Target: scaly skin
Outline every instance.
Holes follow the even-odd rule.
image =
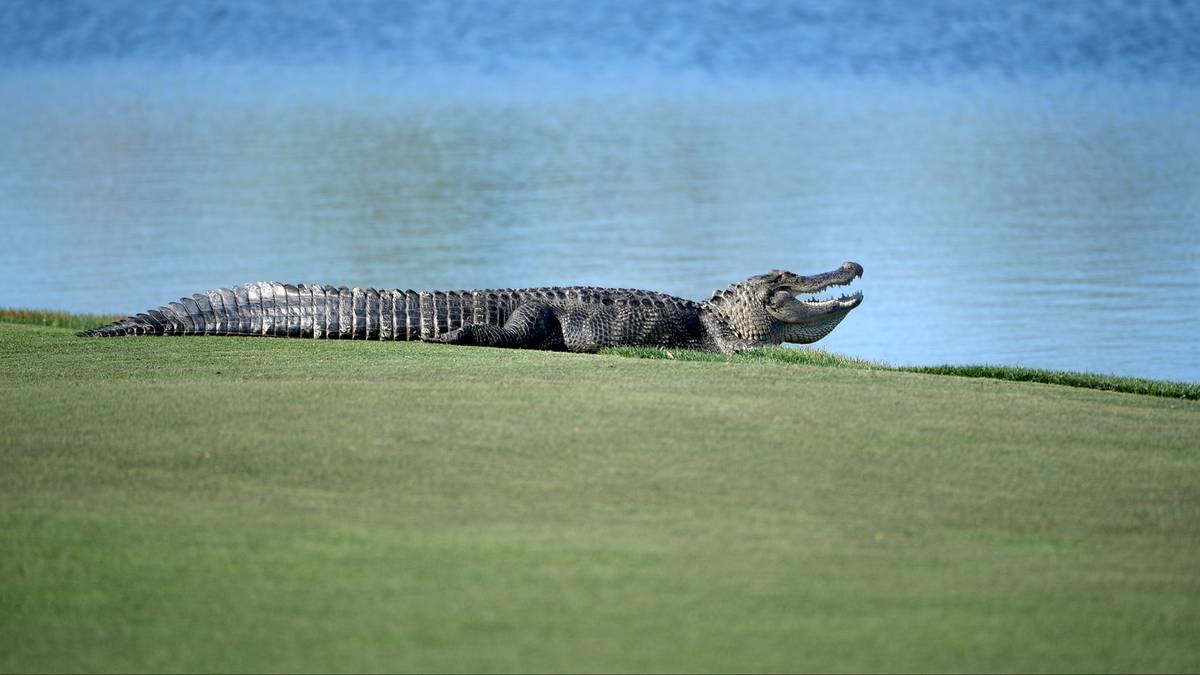
[[[239,335],[381,340],[421,340],[454,344],[593,352],[605,347],[629,345],[695,349],[725,353],[784,342],[811,343],[825,336],[862,300],[861,293],[825,301],[799,300],[793,296],[820,292],[829,287],[849,284],[864,271],[858,263],[846,262],[836,271],[806,277],[777,269],[716,291],[709,300],[697,302],[651,291],[586,287],[564,287],[459,291],[383,291],[261,282],[192,296],[100,328],[78,333],[86,337],[137,335]]]

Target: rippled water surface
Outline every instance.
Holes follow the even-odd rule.
[[[781,266],[801,273],[829,270],[847,258],[865,265],[864,303],[820,346],[898,364],[1003,363],[1200,381],[1200,97],[1185,68],[1153,77],[1153,59],[1088,71],[1028,66],[1037,77],[1003,76],[1022,62],[972,71],[960,51],[910,62],[899,72],[871,66],[873,51],[850,43],[813,70],[725,45],[724,51],[690,47],[717,65],[699,69],[671,61],[682,47],[661,36],[651,56],[625,51],[634,66],[599,68],[598,46],[584,41],[582,57],[556,41],[555,68],[480,69],[488,50],[536,61],[536,41],[477,40],[471,54],[433,47],[401,58],[379,46],[365,58],[301,58],[282,47],[256,62],[188,52],[177,34],[163,38],[168,53],[100,54],[77,35],[96,37],[96,25],[53,42],[63,54],[43,53],[0,31],[0,128],[0,305],[111,312],[138,311],[198,290],[260,279],[386,287],[455,288],[561,284],[636,286],[699,298],[735,280]],[[826,16],[836,29],[882,42],[873,18]],[[687,40],[691,19],[645,18]],[[1005,18],[943,18],[964,31]],[[766,61],[765,75],[738,66],[737,54]],[[817,35],[816,19],[792,20]],[[634,24],[612,35],[645,36]],[[207,18],[169,19],[191,28]]]

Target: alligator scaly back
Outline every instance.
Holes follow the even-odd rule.
[[[136,335],[229,335],[371,340],[412,340],[435,337],[468,323],[503,321],[510,308],[512,290],[429,292],[367,289],[272,282],[258,282],[196,294],[100,328],[79,332],[82,337],[106,337]]]
[[[794,295],[816,293],[831,286],[846,285],[862,274],[862,266],[845,262],[838,270],[808,277],[777,270],[734,284],[702,303],[651,291],[585,286],[451,291],[384,290],[263,282],[195,294],[102,327],[77,333],[83,337],[206,335],[262,336],[365,340],[423,340],[455,344],[593,352],[605,347],[629,345],[698,349],[730,353],[753,347],[784,342],[813,342],[831,331],[862,300],[861,293],[834,299],[796,299]]]
[[[531,303],[608,306],[676,306],[694,308],[695,303],[654,292],[625,289],[605,289],[590,287],[570,287],[441,291],[383,290],[269,282],[259,282],[197,294],[118,321],[110,325],[76,333],[82,337],[214,335],[287,337],[369,340],[432,340],[468,325],[503,326],[519,307]]]

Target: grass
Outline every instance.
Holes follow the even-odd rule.
[[[891,366],[887,364],[834,354],[818,349],[791,349],[778,347],[759,349],[730,356],[687,350],[669,350],[641,347],[620,347],[604,350],[609,354],[635,358],[668,359],[691,361],[730,362],[750,362],[761,361],[831,367],[867,369],[993,379],[1020,382],[1032,382],[1190,400],[1200,400],[1200,385],[1178,382],[1097,374],[1007,366],[981,365]]]
[[[122,317],[118,315],[102,314],[74,314],[56,311],[44,310],[0,308],[0,322],[26,324],[72,329],[77,331],[108,324]]]
[[[736,363],[657,360],[413,344],[214,338],[80,340],[64,328],[0,321],[0,671],[665,671],[1198,671],[1200,600],[1200,410],[1195,402],[1057,386],[856,367],[819,367],[758,356]]]

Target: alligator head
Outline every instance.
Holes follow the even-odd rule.
[[[773,270],[769,273],[752,277],[715,293],[707,303],[740,338],[758,344],[811,343],[829,334],[847,314],[862,302],[862,294],[858,292],[834,298],[813,297],[834,286],[845,286],[864,273],[862,266],[853,262],[845,262],[836,270],[812,276],[799,275],[783,270]]]

